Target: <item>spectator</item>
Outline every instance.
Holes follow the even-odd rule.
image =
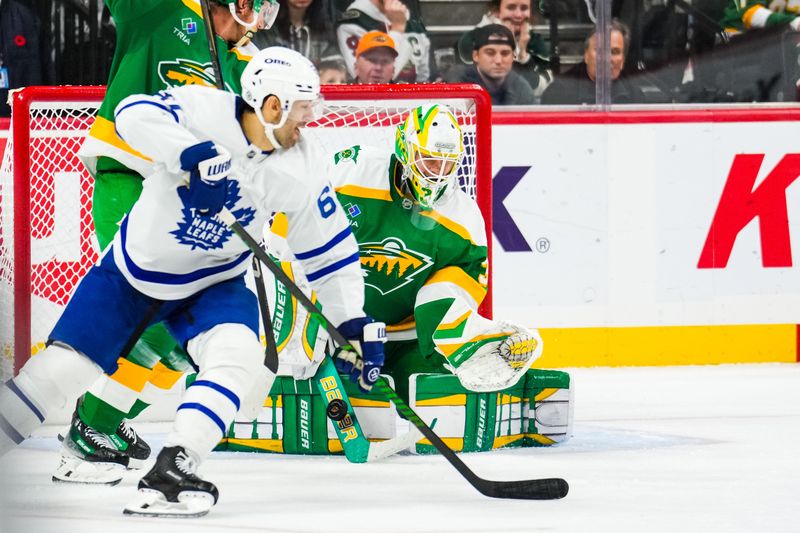
[[[343,61],[338,58],[336,59],[330,59],[322,60],[319,65],[320,83],[323,84],[343,84],[347,83],[347,71]]]
[[[755,29],[778,26],[786,23],[795,31],[800,30],[800,6],[795,2],[769,2],[762,0],[729,0],[722,19],[721,23],[727,35],[731,36]]]
[[[550,105],[596,104],[596,89],[595,84],[597,69],[597,33],[595,32],[586,39],[584,46],[584,61],[571,69],[561,76],[557,76],[554,82],[547,88],[542,96],[541,104]],[[610,44],[609,49],[611,64],[611,102],[615,104],[640,103],[645,101],[644,93],[622,74],[629,43],[629,30],[624,24],[615,19],[611,24]]]
[[[423,23],[411,14],[407,6],[400,0],[355,0],[340,17],[337,23],[337,37],[340,51],[344,57],[350,75],[355,78],[355,50],[362,36],[369,31],[377,30],[389,34],[396,44],[397,57],[395,61],[394,77],[397,81],[410,82],[428,82],[431,78],[430,42]]]
[[[51,46],[37,16],[32,10],[16,0],[0,0],[0,116],[10,116],[11,110],[7,103],[9,89],[35,85],[46,85],[54,83],[55,73],[50,54]]]
[[[260,49],[272,46],[283,46],[297,51],[318,65],[323,60],[332,58],[341,57],[337,46],[333,28],[328,19],[327,0],[279,0],[280,8],[275,22],[271,29],[258,31],[251,41]]]
[[[372,31],[363,35],[356,48],[354,69],[355,73],[354,83],[375,84],[391,82],[394,76],[395,68],[395,61],[398,55],[394,40],[388,34],[377,31]]]
[[[513,66],[515,71],[524,77],[535,91],[537,97],[540,97],[546,87],[553,79],[553,74],[549,67],[550,47],[541,35],[534,32],[531,28],[532,17],[531,0],[491,0],[489,10],[475,27],[480,27],[492,24],[502,24],[512,31],[517,44]],[[463,34],[457,46],[462,61],[469,63],[472,50],[472,31]]]
[[[505,25],[492,24],[473,29],[472,66],[455,66],[450,70],[445,78],[447,82],[459,82],[476,83],[484,87],[490,95],[493,105],[515,105],[536,104],[536,98],[534,92],[529,83],[512,69],[513,57],[516,43],[512,33]]]

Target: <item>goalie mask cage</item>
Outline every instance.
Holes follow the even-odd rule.
[[[77,283],[99,256],[91,214],[93,179],[77,156],[105,93],[105,87],[30,87],[13,93],[11,132],[0,166],[0,353],[2,357],[0,375],[4,381],[32,355],[43,349],[45,341]],[[324,111],[320,119],[309,126],[330,153],[359,143],[393,150],[395,130],[413,107],[426,103],[443,103],[449,106],[464,130],[466,155],[458,176],[459,185],[477,200],[485,219],[491,266],[491,105],[488,95],[477,85],[347,85],[323,86]],[[484,315],[491,317],[491,274],[488,293],[481,310]]]

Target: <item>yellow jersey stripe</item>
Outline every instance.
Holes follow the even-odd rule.
[[[376,199],[391,202],[391,195],[389,190],[371,188],[355,185],[345,185],[336,189],[336,192],[342,194],[362,198]]]
[[[135,150],[121,139],[120,139],[115,130],[114,123],[107,119],[97,116],[95,121],[90,131],[90,135],[98,140],[111,145],[134,156],[152,163],[152,160],[143,154]]]
[[[469,294],[477,304],[481,303],[486,295],[487,289],[466,273],[462,268],[455,266],[449,266],[438,271],[426,281],[425,286],[431,285],[437,283],[451,283],[456,285],[461,288]]]
[[[476,244],[469,232],[464,226],[446,217],[440,213],[434,210],[428,211],[420,211],[421,215],[432,219],[449,230],[466,240],[471,242],[472,244]]]
[[[199,3],[195,0],[182,0],[183,4],[191,10],[198,16],[202,18],[202,9]]]

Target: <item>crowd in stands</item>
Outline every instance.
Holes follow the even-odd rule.
[[[598,34],[587,24],[581,49],[572,62],[561,62],[552,44],[553,35],[543,30],[543,16],[549,16],[547,8],[564,11],[563,0],[487,0],[484,14],[472,29],[461,34],[449,48],[434,49],[417,0],[280,0],[281,11],[274,28],[260,32],[254,41],[257,46],[280,44],[302,52],[318,64],[326,81],[333,83],[478,83],[490,93],[494,105],[555,105],[596,104]],[[663,3],[638,0],[611,0],[612,10],[608,47],[610,62],[610,104],[708,102],[798,101],[798,61],[777,61],[787,55],[787,33],[794,35],[800,27],[800,2],[777,3],[764,0],[679,0]],[[741,35],[774,29],[780,36],[755,47]],[[576,16],[594,22],[593,2],[580,3],[585,12]],[[714,54],[700,55],[703,35],[716,47]],[[643,15],[630,15],[632,5],[655,7]],[[794,57],[798,58],[800,39],[788,40],[790,48],[794,42]],[[690,19],[696,21],[691,31],[680,22]],[[636,36],[622,19],[634,23]]]
[[[290,47],[316,62],[324,83],[476,83],[488,90],[494,105],[566,105],[595,104],[598,36],[593,30],[593,1],[566,0],[487,0],[484,14],[471,30],[453,38],[452,46],[435,49],[422,17],[419,0],[279,0],[280,8],[274,27],[256,33],[252,43],[259,48],[277,45]],[[610,26],[610,104],[721,102],[797,101],[800,75],[799,57],[800,1],[768,3],[764,0],[674,0],[662,3],[639,0],[611,0],[613,19]],[[0,0],[3,12],[0,57],[0,91],[26,84],[47,83],[52,79],[52,68],[42,56],[42,29],[22,0]],[[586,22],[582,48],[567,62],[558,57],[558,38],[542,22],[563,3],[581,4]],[[13,68],[14,59],[25,61],[26,69]],[[635,16],[631,15],[630,5],[638,6]],[[656,6],[642,15],[642,8]]]

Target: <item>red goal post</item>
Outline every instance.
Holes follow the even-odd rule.
[[[91,216],[93,179],[76,155],[90,127],[105,92],[105,87],[56,86],[52,87],[29,87],[13,93],[11,132],[0,166],[0,357],[0,377],[6,379],[32,355],[39,351],[78,281],[99,256]],[[453,110],[465,134],[466,159],[458,182],[478,203],[485,219],[491,266],[491,178],[491,103],[487,93],[477,85],[457,84],[397,85],[324,85],[325,111],[321,119],[310,125],[328,150],[332,152],[356,144],[385,145],[387,150],[393,149],[395,127],[403,120],[410,109],[426,102],[444,103]],[[481,311],[485,316],[492,317],[491,269],[488,279],[489,290]]]

